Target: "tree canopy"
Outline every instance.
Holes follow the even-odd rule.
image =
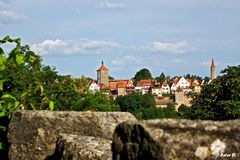
[[[202,78],[203,77],[196,75],[186,74],[184,77],[184,78],[189,79],[193,79],[200,80],[201,82]]]
[[[164,73],[163,72],[160,74],[161,75],[155,78],[157,81],[165,81],[166,79],[166,77]]]
[[[191,108],[191,112],[189,115],[190,118],[195,119],[205,119],[220,120],[233,119],[240,118],[240,65],[236,66],[234,66],[228,67],[222,71],[221,72],[223,75],[214,80],[209,84],[208,85],[204,85],[202,88],[201,94],[195,97],[193,101],[193,104]]]
[[[136,81],[142,80],[145,79],[153,79],[153,78],[149,70],[145,68],[142,69],[136,73],[133,79]]]
[[[115,101],[120,107],[121,111],[126,111],[134,114],[136,117],[141,119],[142,117],[142,111],[147,108],[154,108],[156,104],[153,96],[149,94],[146,94],[142,95],[138,93],[133,93],[125,96],[121,96],[117,97]]]

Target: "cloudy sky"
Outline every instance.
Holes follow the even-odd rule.
[[[55,66],[60,74],[70,74],[76,77],[85,76],[96,78],[96,71],[103,60],[105,65],[110,69],[110,75],[117,79],[123,79],[132,78],[137,71],[143,68],[148,68],[154,77],[158,76],[162,72],[169,76],[180,75],[184,75],[188,73],[203,76],[209,76],[209,68],[212,56],[214,57],[217,67],[218,74],[224,68],[229,65],[240,65],[240,0],[130,0],[43,0],[39,1],[27,0],[0,0],[0,38],[9,35],[14,38],[20,37],[24,43],[29,44],[34,51],[43,56],[43,63],[47,65]]]

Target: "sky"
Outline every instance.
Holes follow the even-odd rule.
[[[188,74],[198,75],[203,77],[210,76],[210,67],[211,59],[214,58],[217,69],[217,75],[219,75],[221,70],[227,67],[240,64],[240,0],[129,0],[43,0],[39,1],[27,0],[0,0],[0,39],[8,35],[13,38],[22,38],[22,44],[29,44],[32,50],[36,53],[42,56],[43,64],[55,67],[59,74],[70,75],[77,78],[83,76],[82,75],[96,79],[96,71],[100,66],[102,61],[104,61],[104,65],[108,67],[110,75],[116,79],[129,79],[133,77],[137,71],[143,68],[148,68],[154,77],[159,76],[163,71],[165,75],[174,76],[180,76]]]

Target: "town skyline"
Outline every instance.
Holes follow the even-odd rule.
[[[29,44],[32,50],[42,56],[44,64],[54,66],[60,74],[73,75],[73,77],[78,78],[82,75],[93,78],[96,78],[96,70],[103,60],[110,70],[110,75],[116,79],[129,79],[133,77],[136,72],[143,68],[149,69],[154,77],[159,76],[162,72],[170,76],[190,74],[194,75],[198,75],[202,77],[209,76],[209,67],[211,63],[211,58],[215,59],[217,68],[216,73],[220,76],[220,71],[229,66],[235,66],[239,64],[240,54],[240,47],[238,42],[240,41],[240,23],[239,19],[240,11],[240,1],[236,0],[215,0],[211,1],[205,0],[185,0],[181,1],[173,0],[172,1],[162,0],[157,1],[151,0],[147,2],[134,0],[94,0],[90,1],[86,0],[73,0],[70,2],[62,0],[58,1],[54,0],[50,1],[45,0],[39,1],[24,0],[20,1],[4,0],[0,0],[0,37],[2,38],[8,35],[13,38],[22,38],[22,44]]]

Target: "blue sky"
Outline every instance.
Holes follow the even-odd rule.
[[[110,75],[117,79],[125,79],[132,78],[137,71],[143,68],[148,68],[154,77],[158,76],[162,72],[169,76],[184,75],[188,73],[203,76],[209,76],[209,70],[211,58],[214,57],[217,67],[217,75],[224,68],[229,65],[240,65],[240,0],[125,0],[43,0],[39,1],[27,0],[0,0],[0,38],[9,35],[14,38],[20,37],[24,43],[29,44],[34,51],[43,56],[43,63],[47,65],[55,66],[60,74],[70,74],[76,77],[85,76],[96,78],[96,71],[100,65],[102,60],[110,70]]]

